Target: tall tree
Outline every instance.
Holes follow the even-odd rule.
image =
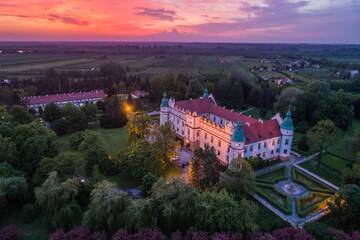
[[[320,163],[325,147],[329,144],[330,144],[339,132],[339,130],[331,120],[324,120],[319,122],[316,125],[308,131],[307,136],[308,139],[311,147],[319,151],[319,156],[315,159],[317,159],[317,167],[319,167],[321,162]]]
[[[111,233],[113,233],[120,228],[125,225],[127,221],[125,211],[131,205],[131,200],[128,195],[128,194],[118,189],[115,184],[111,183],[107,181],[103,181],[96,184],[94,189],[91,192],[91,199],[86,211],[84,214],[83,223],[89,227],[93,230],[98,231],[105,231]]]
[[[20,124],[27,124],[31,122],[33,118],[33,117],[23,106],[17,105],[13,105],[10,110],[9,113],[13,116],[15,121]]]
[[[198,192],[189,185],[185,183],[179,178],[175,178],[168,182],[162,179],[161,179],[153,185],[151,194],[150,199],[153,210],[154,209],[157,219],[157,226],[169,233],[173,232],[177,230],[187,230],[191,226],[194,221],[194,208],[196,199]]]
[[[62,108],[61,108],[57,105],[54,103],[50,103],[46,105],[42,114],[42,118],[46,121],[51,123],[63,117],[63,113],[64,115]]]

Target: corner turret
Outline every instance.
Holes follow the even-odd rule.
[[[229,156],[229,162],[230,164],[231,160],[239,157],[242,158],[244,158],[244,152],[245,142],[246,140],[243,128],[243,125],[241,120],[239,120],[234,128],[233,134],[232,134],[230,147]]]
[[[291,153],[291,149],[293,136],[294,128],[293,124],[291,110],[289,106],[289,109],[286,115],[286,116],[280,126],[281,135],[281,139],[279,149],[279,155],[280,159],[286,160],[289,159]]]
[[[166,92],[164,90],[163,96],[160,107],[160,125],[162,125],[166,123],[169,119],[169,100],[168,100]]]

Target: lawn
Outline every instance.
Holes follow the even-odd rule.
[[[100,139],[103,143],[105,148],[110,155],[116,155],[119,150],[127,147],[128,143],[128,136],[127,127],[120,128],[114,129],[108,129],[100,128],[101,127],[93,129],[92,130],[98,133],[100,137]]]
[[[111,156],[115,156],[119,150],[124,148],[127,146],[128,142],[128,136],[127,129],[126,127],[113,129],[106,129],[99,127],[91,129],[90,130],[97,132],[100,138],[101,143],[102,142],[105,149]],[[57,143],[57,145],[60,151],[71,151],[70,148],[69,141],[71,137],[72,134],[68,134],[58,138]]]
[[[304,163],[300,166],[318,175],[322,178],[338,186],[341,185],[342,181],[341,176],[338,172],[331,169],[324,164],[321,164],[319,168],[316,165],[315,161],[308,161]],[[339,159],[337,160],[339,161],[343,161],[345,160]]]

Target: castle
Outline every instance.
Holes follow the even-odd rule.
[[[193,150],[199,147],[203,148],[207,144],[213,148],[218,158],[222,164],[226,165],[233,159],[238,157],[245,158],[261,157],[264,160],[277,159],[287,160],[290,155],[293,136],[293,125],[290,109],[283,120],[278,112],[271,120],[266,120],[256,119],[246,115],[218,106],[212,94],[205,89],[203,96],[197,99],[178,101],[174,99],[168,99],[166,93],[164,93],[160,108],[160,124],[170,123],[173,130],[183,140],[185,145]]]

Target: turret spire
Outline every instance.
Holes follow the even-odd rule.
[[[293,124],[291,110],[291,106],[289,106],[289,109],[284,120],[281,125],[282,130],[283,129],[290,130],[292,131],[294,128],[293,129]]]
[[[237,123],[232,136],[232,141],[237,142],[245,142],[244,130],[243,130],[242,126],[242,122],[240,119]]]
[[[169,102],[167,96],[166,91],[164,91],[163,96],[161,103],[161,107],[169,107]]]
[[[203,98],[208,98],[209,96],[208,90],[207,87],[205,87],[203,95]]]

